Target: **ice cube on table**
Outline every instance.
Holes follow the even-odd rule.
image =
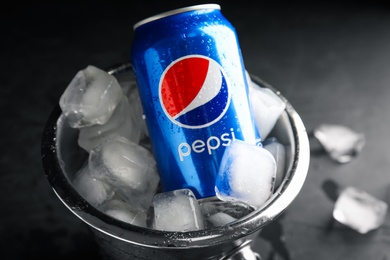
[[[136,208],[131,207],[129,204],[119,199],[112,199],[107,201],[99,207],[100,210],[114,218],[130,224],[142,227],[147,227],[147,216],[145,211],[139,210]]]
[[[286,153],[284,145],[279,142],[276,137],[270,137],[263,141],[263,147],[270,152],[273,156],[276,162],[276,166],[277,170],[276,169],[275,187],[277,188],[282,183],[284,176],[286,165]]]
[[[88,202],[94,206],[100,205],[105,201],[111,198],[114,194],[112,187],[108,184],[104,182],[94,178],[89,174],[89,169],[87,165],[84,165],[75,175],[73,182],[73,185],[77,192]]]
[[[222,158],[219,170],[216,179],[215,191],[218,198],[225,201],[242,201],[254,207],[258,207],[262,206],[272,193],[276,172],[276,162],[272,154],[263,147],[254,145],[238,140],[233,140],[230,146],[227,147]]]
[[[116,193],[133,206],[138,206],[146,210],[150,207],[153,197],[157,189],[159,181],[159,176],[156,167],[156,163],[152,154],[147,150],[123,137],[117,136],[111,136],[93,148],[90,152],[88,165],[91,173],[94,178],[107,182],[116,188]]]
[[[203,215],[204,222],[205,228],[209,228],[218,227],[230,223],[247,215],[253,211],[254,209],[247,204],[242,202],[237,201],[237,202],[228,201],[212,200],[207,199],[199,202],[201,211]]]
[[[339,222],[353,229],[362,234],[364,234],[372,230],[379,228],[385,221],[388,207],[387,203],[376,198],[365,191],[354,187],[345,187],[336,201],[333,212],[333,217]]]
[[[94,66],[88,66],[84,69],[79,71],[72,80],[63,93],[59,102],[62,112],[68,119],[71,127],[76,128],[106,123],[109,119],[122,97],[122,89],[117,81],[115,77],[100,69]]]
[[[154,227],[156,230],[173,231],[189,231],[200,230],[204,228],[203,217],[198,203],[192,191],[188,189],[180,189],[178,190],[170,191],[156,194],[153,200],[154,212]]]
[[[365,144],[365,137],[363,133],[358,133],[350,128],[342,125],[332,124],[322,124],[314,130],[314,135],[321,144],[322,146],[332,159],[340,163],[347,163],[354,159],[361,151]]]
[[[105,124],[99,125],[95,125],[81,128],[79,133],[78,142],[79,146],[88,152],[102,141],[112,135],[122,136],[135,143],[139,143],[141,134],[141,126],[140,122],[136,122],[134,117],[132,113],[132,110],[127,97],[123,96],[120,102],[116,107],[113,113],[110,118]]]
[[[281,114],[284,110],[286,108],[286,104],[275,92],[268,88],[262,87],[253,82],[249,86],[249,98],[252,110],[252,114],[254,118],[255,124],[259,132],[262,139],[264,141],[272,130]]]

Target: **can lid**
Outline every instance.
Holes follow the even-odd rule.
[[[200,4],[202,5],[197,5],[180,8],[165,12],[155,15],[140,21],[136,23],[133,27],[134,30],[138,27],[144,24],[169,16],[185,12],[197,10],[203,10],[210,9],[219,10],[221,9],[220,5],[216,4]]]

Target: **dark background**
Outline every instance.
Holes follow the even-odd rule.
[[[247,70],[277,88],[291,103],[301,116],[309,133],[322,123],[340,124],[365,134],[367,142],[360,155],[350,163],[341,165],[334,162],[325,154],[313,150],[308,178],[300,194],[280,218],[265,229],[252,248],[268,260],[351,259],[390,260],[390,215],[382,227],[363,235],[331,220],[335,197],[331,195],[332,187],[355,186],[390,204],[389,150],[390,100],[390,8],[388,4],[374,1],[322,1],[259,1],[255,3],[243,1],[213,1],[221,5],[223,14],[236,28]],[[106,68],[129,59],[133,34],[132,27],[137,21],[163,11],[203,2],[199,1],[168,3],[144,1],[122,4],[118,2],[107,1],[72,4],[21,4],[2,7],[0,19],[0,113],[1,118],[0,157],[0,259],[32,259],[49,257],[53,259],[69,259],[80,256],[90,259],[97,256],[97,249],[86,226],[69,211],[56,197],[44,175],[40,155],[40,147],[43,128],[49,115],[65,88],[76,73],[88,65]]]

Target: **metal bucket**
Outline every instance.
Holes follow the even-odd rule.
[[[168,232],[143,228],[122,222],[103,213],[85,201],[73,187],[71,181],[73,176],[87,157],[87,153],[77,145],[78,130],[69,127],[58,104],[54,109],[49,117],[43,133],[41,156],[46,176],[55,193],[67,208],[90,227],[101,250],[103,259],[157,259],[161,260],[186,259],[232,259],[261,259],[259,255],[253,252],[250,247],[251,243],[256,237],[264,226],[269,224],[286,209],[299,193],[304,183],[308,171],[310,155],[309,143],[305,127],[300,117],[288,101],[278,92],[258,78],[251,76],[253,82],[262,87],[268,87],[275,91],[286,104],[286,109],[277,122],[272,134],[286,147],[287,165],[282,182],[265,205],[242,218],[229,224],[210,229],[187,232]],[[130,63],[112,68],[109,73],[115,75],[119,81],[133,77]]]

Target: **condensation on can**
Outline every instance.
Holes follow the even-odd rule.
[[[215,180],[224,151],[233,139],[239,139],[255,144],[260,143],[260,137],[253,122],[248,101],[248,86],[245,69],[237,36],[235,29],[220,11],[220,6],[216,4],[207,4],[176,9],[143,20],[134,25],[135,35],[131,53],[131,58],[151,140],[152,146],[161,180],[163,191],[187,188],[191,189],[198,198],[215,196]]]

